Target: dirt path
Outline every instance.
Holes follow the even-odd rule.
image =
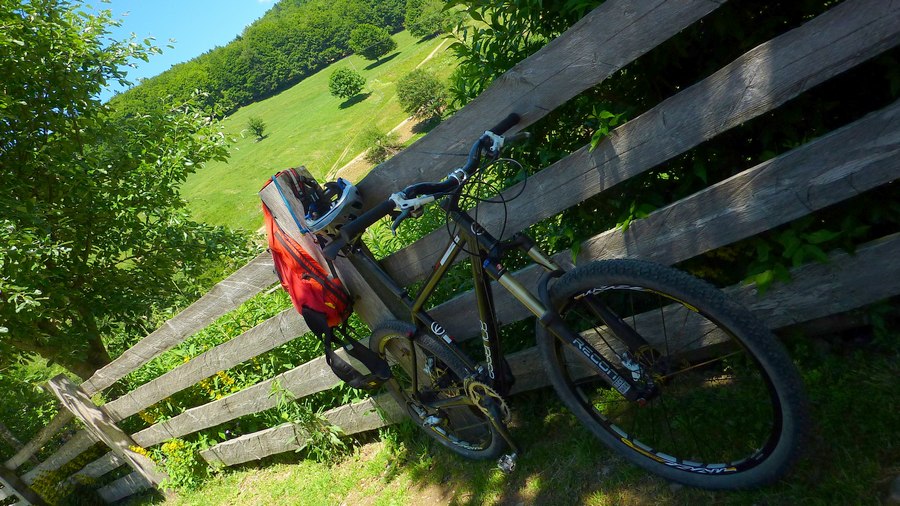
[[[326,177],[326,180],[333,180],[338,177],[342,177],[352,182],[358,182],[373,168],[374,164],[365,160],[365,151],[360,153],[348,163],[336,170],[330,171]],[[404,143],[414,136],[413,130],[417,124],[411,117],[404,120],[390,131],[390,133],[396,133],[398,142]],[[442,41],[433,51],[416,66],[416,70],[434,57],[447,41]],[[349,151],[349,144],[342,155]]]

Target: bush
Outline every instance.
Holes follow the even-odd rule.
[[[437,78],[423,70],[419,69],[413,71],[398,82],[397,89],[397,96],[404,111],[418,119],[428,119],[440,115],[446,104],[446,93],[444,87]]]
[[[247,124],[247,128],[257,137],[257,141],[262,140],[265,136],[266,125],[263,120],[259,117],[255,116],[251,116],[248,120]]]
[[[397,43],[391,38],[389,33],[386,29],[373,25],[364,23],[353,29],[350,35],[349,46],[355,53],[369,60],[377,60],[397,47]]]
[[[348,99],[358,94],[362,89],[365,84],[365,79],[358,73],[348,68],[344,68],[333,71],[329,79],[329,90],[331,95],[339,98]]]
[[[372,127],[363,133],[363,137],[367,150],[365,157],[367,161],[376,164],[382,163],[394,155],[402,149],[402,145],[398,140],[396,134],[390,133],[383,133],[374,127]]]

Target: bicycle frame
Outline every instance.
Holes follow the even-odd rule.
[[[563,274],[563,269],[541,252],[526,235],[516,234],[508,241],[498,241],[467,213],[459,208],[457,200],[450,198],[440,205],[457,228],[455,235],[414,299],[387,274],[369,254],[357,254],[378,281],[398,298],[410,312],[410,318],[418,329],[427,329],[440,338],[444,346],[462,361],[467,369],[467,374],[485,381],[505,396],[512,383],[502,374],[498,374],[503,358],[491,284],[491,280],[496,281],[533,314],[558,338],[570,345],[613,387],[629,400],[639,400],[644,394],[627,372],[620,370],[606,359],[582,337],[568,329],[551,309],[548,286],[550,280]],[[470,253],[485,360],[484,366],[475,364],[446,331],[445,327],[431,317],[423,308],[461,251]],[[539,282],[539,299],[506,271],[502,263],[503,253],[513,248],[519,248],[532,260],[546,271]],[[611,330],[636,349],[647,344],[607,308],[599,305],[598,311]],[[413,390],[418,393],[418,378],[413,374]],[[418,370],[415,353],[413,355],[413,369]],[[449,398],[444,403],[460,402]]]

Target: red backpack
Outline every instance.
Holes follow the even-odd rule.
[[[348,335],[344,324],[352,312],[352,300],[330,263],[323,256],[319,242],[321,238],[305,229],[306,210],[318,204],[327,206],[322,189],[305,167],[281,171],[267,181],[259,193],[263,203],[263,212],[268,244],[281,285],[288,293],[296,310],[302,315],[309,328],[324,341],[326,361],[338,377],[355,388],[374,389],[390,378],[389,366],[383,359],[363,345],[356,345]],[[333,347],[335,342],[367,367],[372,374],[361,373],[335,353]]]

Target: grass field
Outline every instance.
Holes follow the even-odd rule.
[[[406,118],[396,98],[396,82],[425,60],[435,49],[440,48],[426,66],[441,78],[447,77],[453,69],[452,60],[443,53],[449,42],[442,38],[419,41],[404,31],[394,35],[399,48],[377,64],[355,55],[345,58],[278,95],[242,108],[222,122],[226,135],[235,139],[228,163],[211,162],[189,178],[182,189],[193,217],[199,221],[238,229],[257,230],[261,225],[261,213],[257,192],[267,178],[279,170],[304,164],[319,178],[350,161],[365,149],[359,135],[372,125],[386,133]],[[347,101],[331,96],[328,91],[328,78],[336,68],[352,67],[367,79],[363,93]],[[267,125],[265,138],[258,143],[245,125],[251,116],[260,117]]]

